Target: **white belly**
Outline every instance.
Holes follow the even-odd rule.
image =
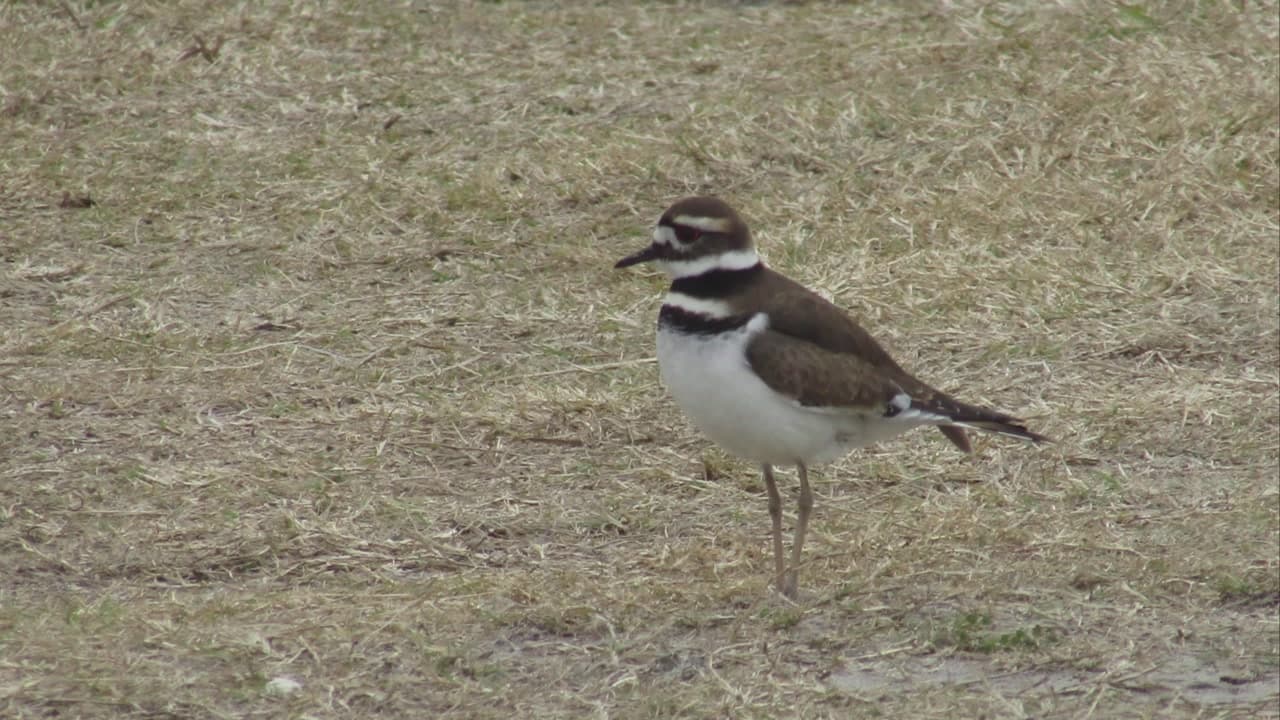
[[[767,327],[767,317],[759,315],[739,330],[715,335],[690,335],[663,328],[658,331],[657,349],[661,378],[681,409],[704,434],[733,454],[760,463],[779,465],[814,464],[837,459],[852,449],[893,437],[911,428],[913,424],[825,409],[807,408],[771,389],[750,370],[744,351],[751,336]]]

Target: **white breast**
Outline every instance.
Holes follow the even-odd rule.
[[[833,460],[858,447],[889,438],[914,427],[914,423],[900,422],[846,412],[803,407],[793,400],[773,391],[751,370],[744,351],[752,337],[768,328],[768,317],[761,312],[739,329],[724,333],[704,335],[684,333],[660,326],[657,339],[658,358],[662,380],[682,410],[704,434],[733,454],[760,463],[791,465],[801,461],[807,465]]]

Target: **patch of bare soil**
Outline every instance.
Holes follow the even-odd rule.
[[[1048,666],[1010,672],[1001,670],[991,658],[978,655],[916,656],[852,664],[828,677],[830,687],[863,696],[880,696],[918,689],[945,687],[961,689],[968,687],[980,688],[985,695],[993,694],[1012,699],[1090,692],[1101,685],[1148,698],[1175,699],[1201,705],[1255,704],[1271,699],[1280,701],[1280,672],[1255,673],[1232,663],[1211,661],[1188,652],[1144,668],[1084,669]]]

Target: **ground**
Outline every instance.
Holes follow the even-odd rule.
[[[11,718],[849,718],[1239,718],[1280,716],[1280,116],[1277,6],[1254,2],[466,3],[133,3],[74,1],[0,4],[0,716]],[[693,192],[723,195],[751,222],[766,260],[853,312],[909,369],[966,400],[1013,412],[1056,441],[1042,448],[984,436],[968,458],[923,429],[824,468],[797,603],[773,593],[765,495],[755,467],[721,454],[688,425],[658,383],[652,334],[664,281],[650,269],[613,270],[673,199]]]

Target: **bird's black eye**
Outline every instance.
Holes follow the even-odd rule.
[[[699,229],[684,225],[676,224],[673,229],[679,242],[686,245],[691,244],[698,240],[701,234]]]

